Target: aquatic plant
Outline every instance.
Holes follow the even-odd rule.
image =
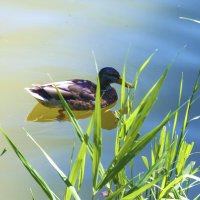
[[[72,154],[72,164],[69,176],[65,175],[51,158],[26,130],[25,130],[30,139],[35,143],[64,182],[66,186],[65,196],[64,199],[68,200],[72,198],[77,200],[82,199],[78,193],[83,183],[85,169],[87,164],[85,161],[88,154],[92,161],[92,199],[102,191],[107,200],[114,199],[120,199],[124,200],[133,199],[160,199],[164,198],[179,199],[187,198],[189,190],[200,183],[200,178],[195,175],[199,170],[195,165],[194,161],[188,161],[194,146],[194,142],[188,144],[185,139],[186,130],[191,121],[198,118],[189,119],[190,109],[197,99],[196,94],[199,90],[200,86],[199,82],[200,72],[199,72],[191,95],[188,101],[181,105],[181,101],[183,86],[183,78],[181,78],[178,106],[175,111],[167,113],[157,126],[140,136],[140,131],[143,126],[146,119],[149,115],[158,96],[163,83],[170,67],[169,65],[157,82],[153,85],[142,99],[138,105],[135,105],[134,95],[125,89],[125,84],[126,64],[123,72],[123,81],[121,91],[120,110],[122,111],[127,108],[128,112],[115,112],[118,119],[118,126],[116,134],[115,147],[115,152],[109,166],[105,169],[101,161],[102,149],[101,118],[99,81],[97,81],[96,101],[94,113],[91,119],[86,132],[83,131],[75,117],[59,91],[57,92],[62,102],[63,107],[70,120],[81,143],[77,155]],[[0,130],[16,153],[22,163],[44,191],[49,199],[60,199],[38,173],[30,164],[16,146],[12,142],[4,131]],[[148,157],[141,156],[147,171],[139,173],[136,177],[131,173],[134,169],[133,161],[136,156],[152,142],[151,153]],[[146,67],[153,55],[151,55],[140,68],[135,78],[134,82],[135,90],[137,90],[138,80],[141,73]],[[185,116],[182,125],[181,133],[179,135],[176,131],[179,120],[179,112],[185,108]],[[172,130],[166,126],[170,120],[173,125]],[[32,192],[32,197],[34,200],[34,195]],[[199,199],[199,195],[194,199]]]

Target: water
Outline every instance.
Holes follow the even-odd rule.
[[[127,80],[132,81],[138,68],[154,50],[158,49],[147,70],[143,73],[139,83],[139,90],[137,94],[138,101],[148,89],[158,78],[169,63],[173,64],[152,115],[145,128],[144,132],[158,123],[161,118],[170,110],[175,108],[178,97],[179,83],[182,71],[184,75],[184,86],[183,101],[189,97],[200,64],[199,53],[200,39],[200,25],[178,18],[182,16],[200,20],[199,12],[200,2],[196,0],[192,2],[175,0],[161,1],[156,0],[150,1],[98,1],[74,1],[70,0],[64,1],[38,1],[8,0],[0,3],[0,89],[1,93],[0,118],[0,124],[6,131],[15,143],[55,191],[61,197],[63,196],[64,186],[59,178],[39,151],[26,136],[21,127],[25,127],[53,158],[65,172],[68,167],[68,162],[75,137],[72,126],[68,122],[64,123],[59,122],[43,123],[25,122],[26,117],[37,102],[22,88],[28,87],[33,83],[44,83],[49,82],[48,73],[57,81],[73,78],[83,78],[96,81],[96,74],[92,50],[94,52],[99,66],[113,66],[121,72],[128,49],[130,49],[127,64]],[[1,165],[0,170],[0,199],[31,199],[29,188],[33,189],[36,199],[46,199],[45,196],[23,167],[3,138],[0,136],[0,146],[2,150],[5,146],[8,150],[6,154],[0,158]],[[104,129],[103,134],[105,155],[103,159],[105,163],[109,163],[109,153],[112,149],[109,144],[114,143],[114,134]],[[189,129],[187,137],[188,142],[193,141],[197,143],[194,151],[199,151],[199,121],[195,121]],[[198,101],[194,106],[190,118],[200,114],[200,105]],[[89,119],[79,121],[85,130]],[[86,183],[82,195],[87,199],[87,195],[84,191],[88,190]],[[121,87],[115,86],[118,91]],[[198,162],[198,156],[194,157]],[[194,190],[198,192],[198,187]]]

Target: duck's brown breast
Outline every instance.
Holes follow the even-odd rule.
[[[118,100],[118,97],[116,92],[114,88],[110,87],[110,89],[103,92],[102,94],[101,103],[101,107],[104,107],[112,104]]]

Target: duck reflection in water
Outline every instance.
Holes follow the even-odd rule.
[[[70,119],[68,115],[59,108],[49,108],[39,103],[35,105],[35,106],[32,110],[28,115],[26,119],[26,121],[39,122],[45,122],[64,121],[70,121]],[[117,111],[114,111],[110,110],[114,105],[115,107],[115,103],[105,108],[102,108],[101,111],[101,118],[102,128],[108,130],[110,130],[116,128],[118,121],[117,115]],[[72,111],[77,120],[82,119],[88,118],[89,117],[93,114],[93,110],[88,110],[84,111]],[[127,111],[125,108],[123,111],[123,114],[127,113]]]

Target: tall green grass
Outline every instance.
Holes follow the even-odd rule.
[[[188,161],[194,146],[194,142],[189,144],[185,139],[187,128],[192,120],[200,118],[197,116],[191,120],[189,119],[191,108],[197,99],[196,95],[199,90],[200,86],[199,82],[200,72],[199,72],[190,97],[188,101],[181,105],[181,99],[183,87],[183,78],[181,78],[178,104],[177,109],[172,112],[167,113],[157,126],[142,135],[140,133],[145,121],[148,117],[158,97],[159,93],[168,73],[170,66],[169,65],[162,75],[144,96],[138,105],[135,105],[134,98],[136,98],[130,91],[125,89],[125,84],[126,64],[123,72],[123,79],[120,98],[120,110],[122,111],[128,106],[128,113],[121,112],[115,113],[118,117],[118,126],[116,134],[115,147],[115,151],[110,163],[106,169],[104,168],[101,160],[102,154],[101,110],[100,105],[100,91],[99,80],[97,81],[96,102],[94,113],[91,119],[86,132],[84,132],[64,99],[58,89],[57,91],[65,111],[70,118],[75,131],[81,143],[78,153],[71,159],[73,160],[69,176],[65,175],[51,158],[26,130],[26,132],[29,137],[38,147],[66,185],[66,191],[63,191],[65,200],[74,199],[81,199],[79,192],[83,183],[85,168],[89,164],[85,162],[87,154],[91,158],[92,168],[92,190],[91,199],[98,195],[100,191],[104,190],[108,193],[105,199],[120,199],[124,200],[133,199],[171,199],[175,198],[180,199],[188,198],[188,193],[191,187],[198,185],[200,180],[195,174],[200,170],[195,165],[194,161]],[[49,199],[59,199],[39,174],[32,167],[19,150],[12,142],[6,133],[1,128],[0,130],[26,168],[43,190]],[[140,156],[146,167],[146,171],[140,173],[138,176],[134,177],[133,173],[135,164],[133,165],[135,157],[145,149],[150,142],[152,145],[150,156]],[[140,68],[133,81],[136,91],[140,75],[147,66],[153,55],[151,55]],[[179,111],[185,109],[185,116],[182,125],[181,134],[176,132],[179,121]],[[165,125],[170,121],[173,122],[172,130]]]

